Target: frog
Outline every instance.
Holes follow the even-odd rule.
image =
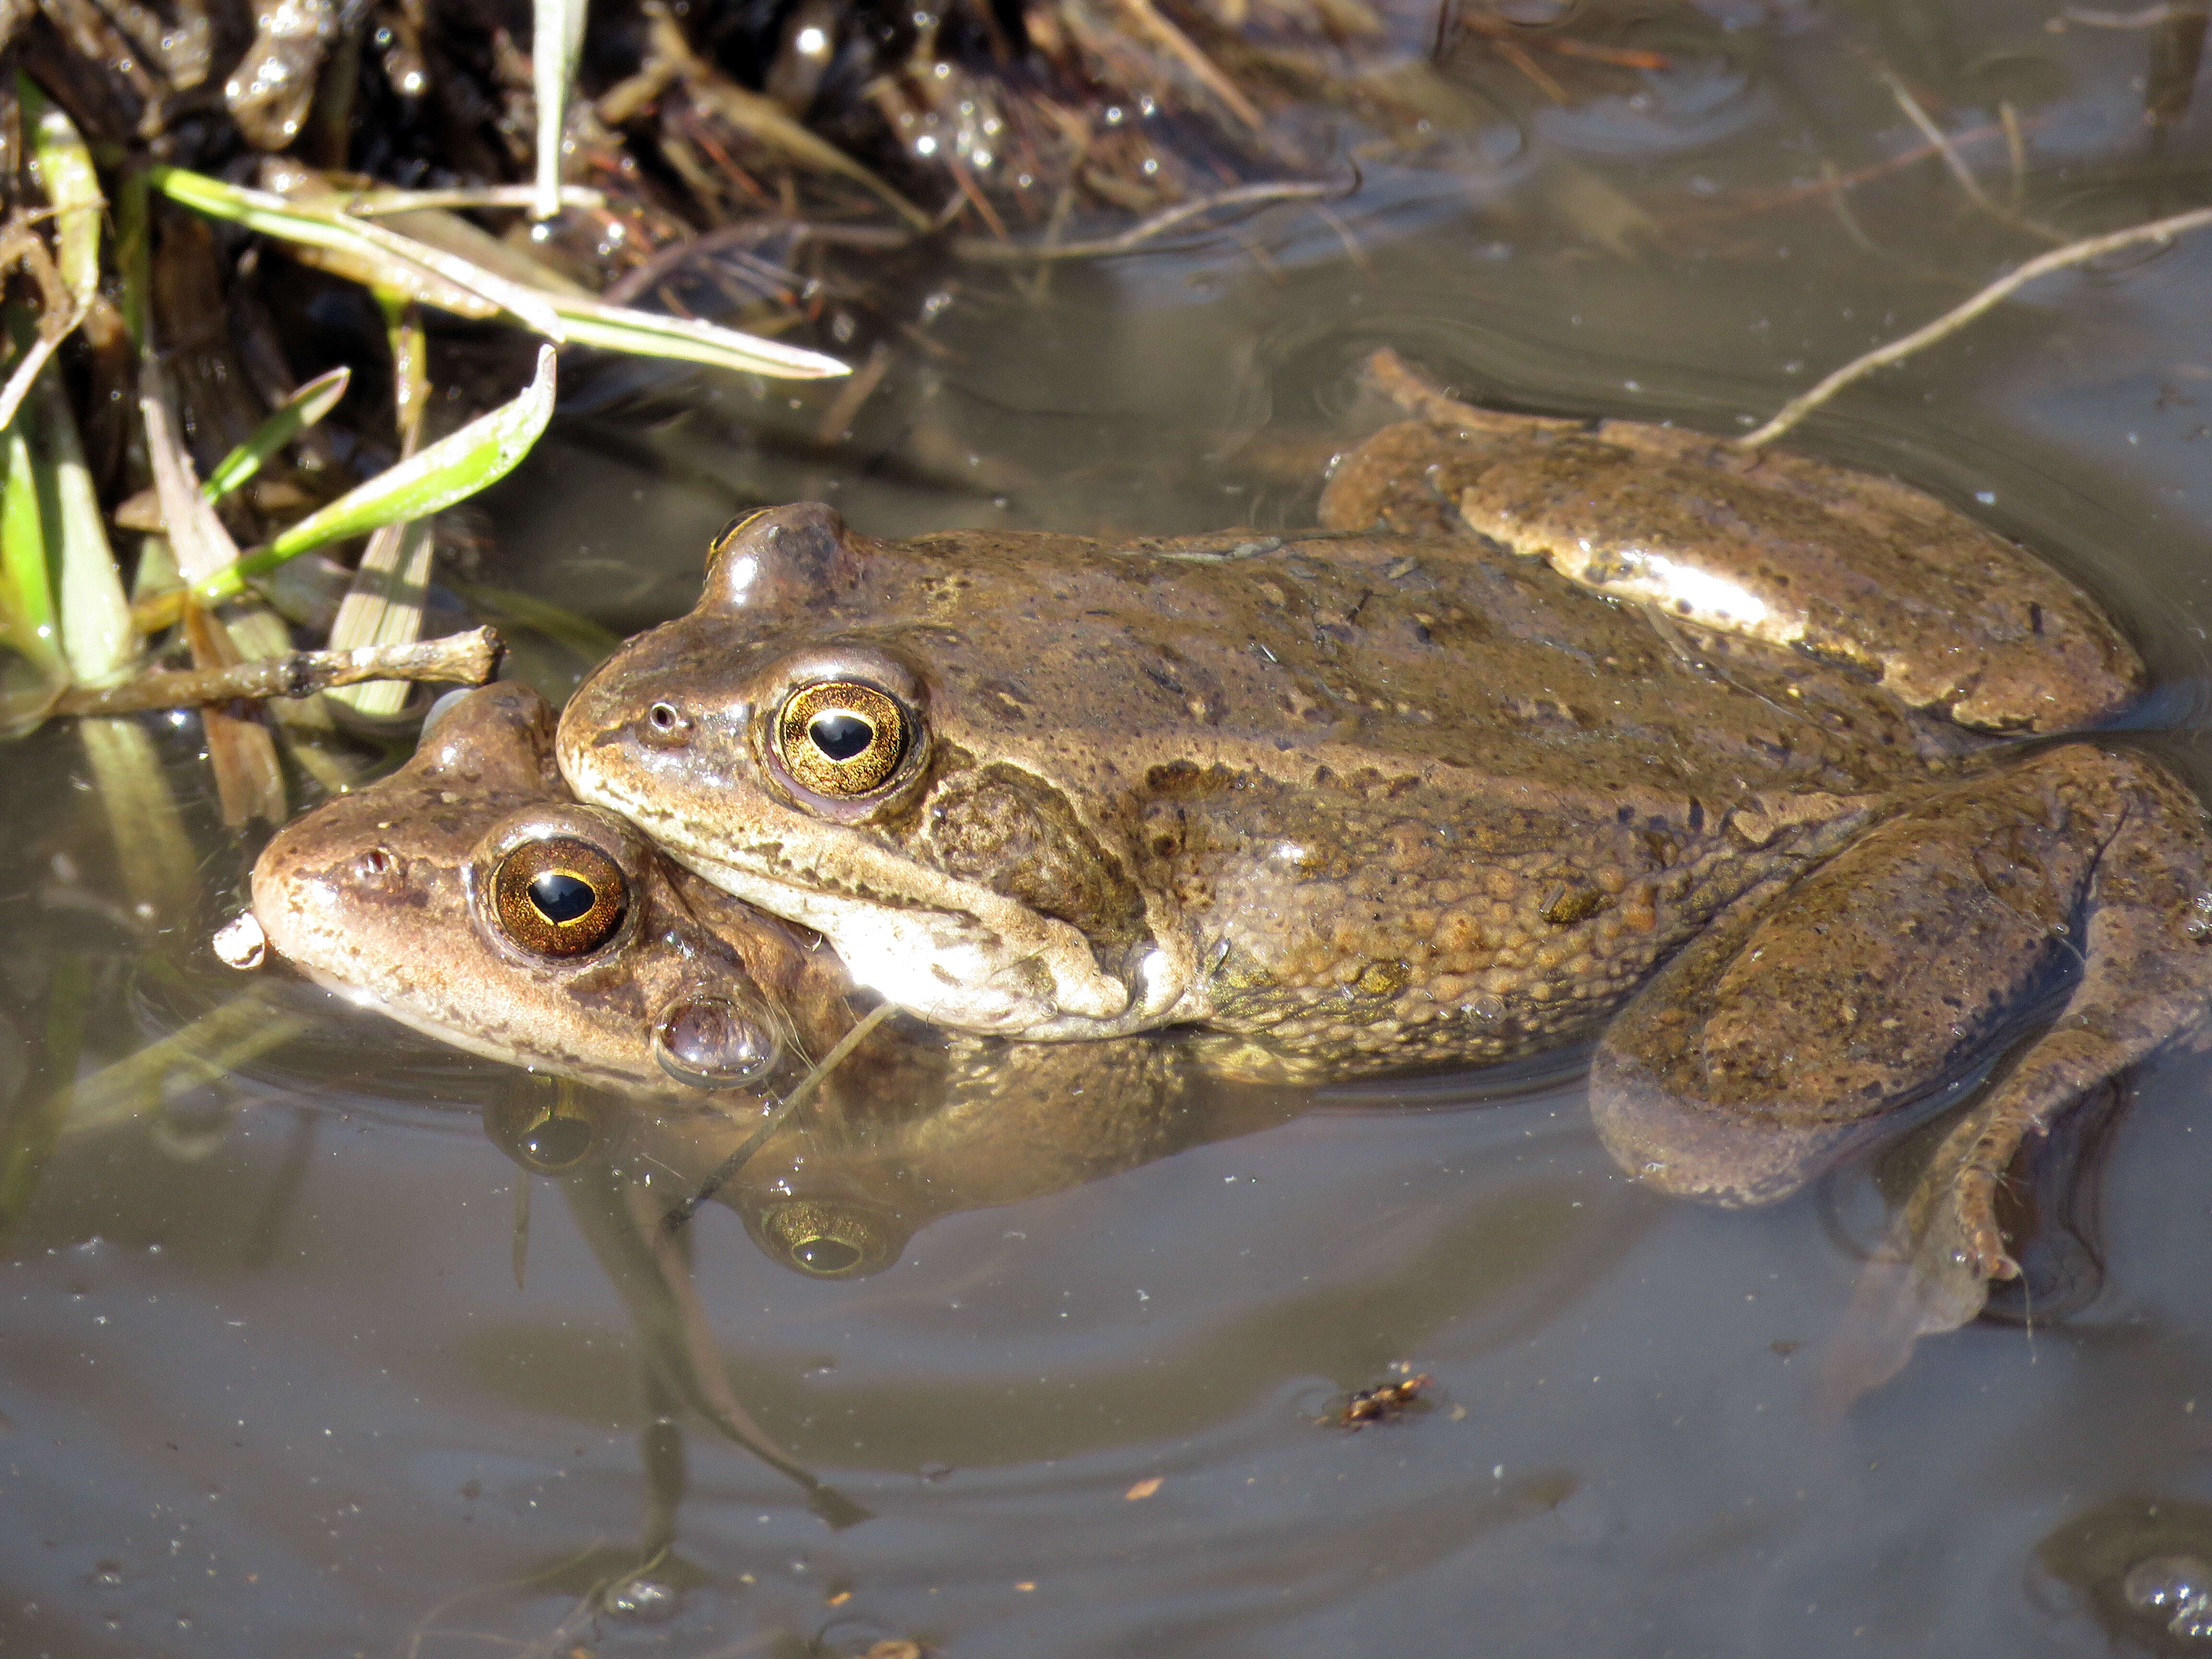
[[[387,777],[297,817],[270,841],[253,866],[252,914],[269,949],[341,996],[465,1051],[524,1070],[483,1102],[486,1133],[517,1162],[542,1175],[615,1164],[650,1170],[682,1204],[709,1194],[736,1211],[769,1259],[814,1279],[861,1278],[895,1263],[913,1231],[937,1214],[1033,1198],[1276,1120],[1288,1110],[1280,1091],[1198,1090],[1200,1066],[1183,1044],[1139,1038],[1091,1045],[1028,1045],[893,1023],[871,1029],[764,1137],[763,1116],[859,1030],[871,1002],[817,936],[757,911],[674,864],[617,817],[574,802],[553,765],[554,711],[528,686],[500,681],[442,706],[408,763]]]
[[[252,915],[269,948],[340,997],[482,1057],[632,1095],[679,1101],[724,1091],[769,1090],[832,1045],[856,1018],[842,965],[816,939],[684,875],[623,820],[573,800],[552,763],[553,709],[529,687],[501,681],[447,706],[400,769],[289,822],[262,849],[251,872]]]
[[[582,683],[562,715],[556,752],[576,797],[617,813],[713,884],[828,937],[859,983],[949,1027],[1041,1041],[1101,1038],[1181,1024],[1218,1034],[1286,1075],[1343,1077],[1485,1063],[1572,1042],[1593,1042],[1590,1099],[1601,1139],[1630,1176],[1661,1191],[1734,1207],[1784,1198],[1912,1104],[1938,1097],[2063,983],[2056,1018],[1995,1085],[1977,1141],[1943,1179],[1954,1251],[1984,1278],[2014,1274],[1992,1198],[2008,1160],[2094,1083],[2203,1025],[2211,988],[2205,813],[2191,789],[2147,751],[2096,735],[2144,694],[2142,659],[2096,601],[2050,564],[1923,491],[1814,457],[1649,423],[1513,415],[1473,407],[1384,352],[1369,371],[1403,412],[1342,458],[1323,490],[1314,531],[1104,538],[966,529],[890,542],[857,533],[820,502],[756,511],[714,540],[697,606],[626,643]]]

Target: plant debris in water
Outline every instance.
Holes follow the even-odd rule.
[[[1401,1364],[1393,1366],[1401,1376],[1350,1393],[1342,1402],[1318,1421],[1323,1425],[1356,1431],[1365,1424],[1396,1421],[1413,1408],[1431,1409],[1434,1402],[1424,1398],[1424,1392],[1432,1385],[1433,1378],[1427,1373],[1411,1373],[1410,1368]]]

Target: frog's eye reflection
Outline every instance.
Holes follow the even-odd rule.
[[[599,949],[619,930],[628,908],[627,883],[619,866],[601,850],[577,839],[557,838],[526,842],[501,860],[492,878],[493,907],[501,927],[512,941],[538,954],[557,957],[578,957]]]
[[[849,681],[830,681],[804,687],[791,693],[783,704],[775,726],[779,753],[794,781],[822,795],[848,799],[869,793],[891,776],[907,751],[910,736],[908,718],[896,700],[872,686]]]
[[[484,1104],[484,1130],[491,1139],[522,1166],[540,1174],[565,1174],[606,1151],[608,1108],[589,1091],[568,1081],[534,1073],[511,1073],[505,1086]]]
[[[877,1272],[896,1260],[903,1243],[902,1232],[889,1219],[858,1205],[800,1200],[779,1205],[763,1218],[762,1231],[772,1255],[791,1267],[811,1277],[830,1279],[859,1277]]]

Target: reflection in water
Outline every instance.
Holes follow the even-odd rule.
[[[1127,1091],[1087,1086],[1091,1048],[1134,1048],[1134,1042],[1059,1048],[992,1043],[970,1054],[940,1091],[911,1100],[860,1087],[827,1088],[785,1117],[732,1169],[732,1156],[755,1139],[757,1122],[712,1109],[685,1112],[528,1076],[484,1108],[486,1135],[526,1170],[568,1181],[586,1176],[622,1183],[652,1207],[660,1232],[675,1236],[702,1190],[738,1213],[762,1253],[781,1266],[814,1279],[861,1279],[894,1266],[919,1228],[945,1214],[1023,1202],[1102,1178],[1199,1145],[1249,1133],[1286,1121],[1308,1103],[1301,1091],[1178,1079],[1172,1098],[1135,1114]],[[1115,1070],[1126,1077],[1138,1058],[1115,1056]],[[1086,1062],[1079,1072],[1063,1062],[1068,1054]]]

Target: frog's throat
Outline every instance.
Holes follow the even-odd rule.
[[[1125,1035],[1157,1026],[1188,988],[1165,951],[1154,951],[1143,960],[1135,989],[1103,970],[1081,931],[981,886],[900,860],[896,875],[915,899],[901,906],[824,891],[736,862],[714,859],[678,846],[674,856],[713,884],[769,913],[811,928],[830,939],[855,983],[927,1019],[974,1032],[1031,1038],[1091,1038]]]

